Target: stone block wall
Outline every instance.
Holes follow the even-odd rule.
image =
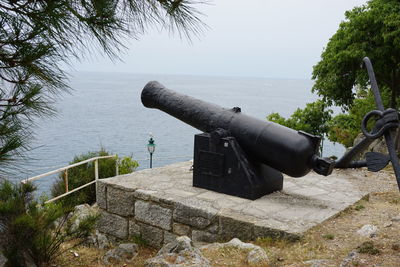
[[[209,203],[194,199],[189,198],[185,199],[162,198],[153,196],[154,191],[148,191],[139,189],[135,190],[110,183],[100,181],[97,188],[97,202],[100,208],[101,216],[98,223],[98,227],[99,231],[104,233],[121,239],[125,239],[134,236],[140,236],[150,245],[154,247],[160,247],[164,244],[173,240],[178,236],[186,235],[194,241],[209,242],[226,241],[236,237],[242,240],[251,240],[260,235],[260,231],[265,228],[258,229],[256,225],[233,216],[220,215],[219,211],[209,206]]]

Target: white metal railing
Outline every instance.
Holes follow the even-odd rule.
[[[113,158],[117,158],[117,155],[112,155],[108,156],[101,156],[88,159],[77,163],[60,168],[49,172],[25,179],[20,182],[25,183],[43,178],[53,174],[59,173],[64,171],[64,176],[63,176],[66,192],[45,202],[45,203],[49,203],[80,190],[94,183],[96,183],[96,193],[97,191],[97,183],[99,179],[98,160],[100,159]],[[68,169],[88,163],[94,161],[95,163],[94,169],[95,173],[95,179],[92,181],[72,190],[69,190],[68,185]],[[119,172],[118,167],[118,162],[116,159],[116,174],[117,176]]]

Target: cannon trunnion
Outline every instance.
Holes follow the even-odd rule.
[[[226,109],[167,89],[158,82],[149,82],[144,88],[141,95],[142,104],[146,107],[159,109],[184,122],[204,132],[205,133],[195,135],[193,177],[193,186],[250,199],[255,199],[278,190],[282,189],[283,179],[282,172],[294,177],[302,177],[312,169],[321,174],[328,175],[332,171],[333,163],[317,157],[320,140],[318,137],[303,132],[299,132],[272,122],[259,120],[246,115],[242,114],[240,108]]]

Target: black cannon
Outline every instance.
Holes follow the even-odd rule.
[[[241,113],[240,108],[225,109],[218,106],[167,89],[158,82],[149,82],[144,88],[141,95],[142,104],[146,107],[159,109],[204,132],[205,133],[195,135],[193,177],[193,185],[199,187],[250,199],[255,199],[272,192],[282,189],[283,179],[281,172],[294,177],[302,177],[312,169],[323,175],[328,175],[332,172],[333,161],[318,157],[320,138],[304,132],[293,130],[275,123],[256,119]]]
[[[364,58],[364,63],[367,68],[376,103],[378,109],[370,112],[364,117],[361,128],[365,138],[336,161],[318,156],[320,138],[316,136],[300,131],[296,131],[272,122],[259,120],[242,114],[239,107],[227,109],[169,90],[157,82],[149,82],[144,88],[141,95],[142,104],[146,107],[159,109],[204,132],[205,133],[195,135],[194,148],[193,186],[250,199],[254,199],[281,189],[283,184],[282,172],[293,177],[302,177],[312,170],[319,174],[327,176],[332,172],[333,168],[353,168],[366,167],[371,171],[379,171],[391,161],[400,190],[400,166],[392,137],[392,132],[399,127],[399,114],[397,110],[391,109],[384,109],[371,63],[368,58]],[[365,160],[353,161],[355,157],[367,148],[374,140],[384,136],[387,144],[389,155],[373,152],[366,153]],[[368,121],[374,116],[378,118],[371,132],[367,130]]]

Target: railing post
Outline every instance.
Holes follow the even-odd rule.
[[[68,174],[68,170],[67,168],[64,172],[64,176],[63,176],[65,187],[65,192],[69,192],[69,187]]]
[[[96,188],[96,196],[97,194],[97,189],[99,177],[98,163],[98,159],[96,159],[95,162],[95,178],[96,184],[95,182]]]
[[[116,176],[120,175],[119,174],[119,169],[118,162],[118,158],[116,155]]]

